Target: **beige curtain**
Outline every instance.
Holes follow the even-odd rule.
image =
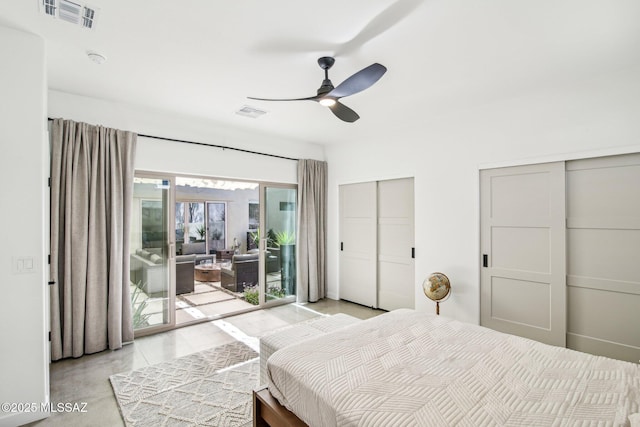
[[[52,360],[98,352],[107,349],[119,349],[125,341],[133,341],[133,332],[129,290],[129,243],[130,215],[132,199],[136,134],[57,118],[53,123],[51,141],[51,281],[55,282],[51,287],[50,303]]]
[[[298,252],[299,270],[297,298],[298,302],[315,302],[325,297],[326,281],[326,228],[327,206],[327,163],[323,161],[309,160],[305,159],[298,162],[298,203],[300,211],[299,216],[299,233]]]

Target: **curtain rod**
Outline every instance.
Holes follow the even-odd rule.
[[[271,157],[295,161],[299,161],[299,159],[283,156],[273,154],[265,153],[254,151],[238,148],[226,146],[185,140],[155,136],[151,135],[141,134],[138,133],[137,136],[168,141],[211,147],[218,148],[225,150],[232,150],[252,154]],[[53,118],[48,118],[48,121],[53,121]]]

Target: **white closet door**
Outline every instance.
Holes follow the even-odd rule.
[[[640,359],[640,154],[632,154],[567,162],[567,243],[568,329],[567,344],[569,348],[638,363]]]
[[[493,329],[564,347],[566,342],[565,191],[564,162],[486,170],[481,171],[481,252],[482,256],[481,279],[481,324]]]
[[[400,308],[415,308],[415,274],[413,254],[414,244],[414,182],[413,178],[378,181],[378,307],[387,310],[392,310]]]
[[[377,271],[376,267],[377,241],[376,202],[377,182],[355,184],[341,185],[339,189],[340,195],[340,252],[339,263],[340,287],[339,292],[340,298],[367,306],[377,308]]]

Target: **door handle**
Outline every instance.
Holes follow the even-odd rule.
[[[411,258],[414,259],[415,259],[415,247],[412,247],[411,250]]]
[[[340,250],[343,251],[344,249],[344,245],[342,241],[340,244]]]
[[[488,267],[488,256],[487,254],[483,254],[483,267]]]

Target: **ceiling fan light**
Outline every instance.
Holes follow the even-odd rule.
[[[330,107],[336,104],[336,100],[334,98],[324,97],[326,98],[322,98],[319,100],[319,104],[323,106]]]

